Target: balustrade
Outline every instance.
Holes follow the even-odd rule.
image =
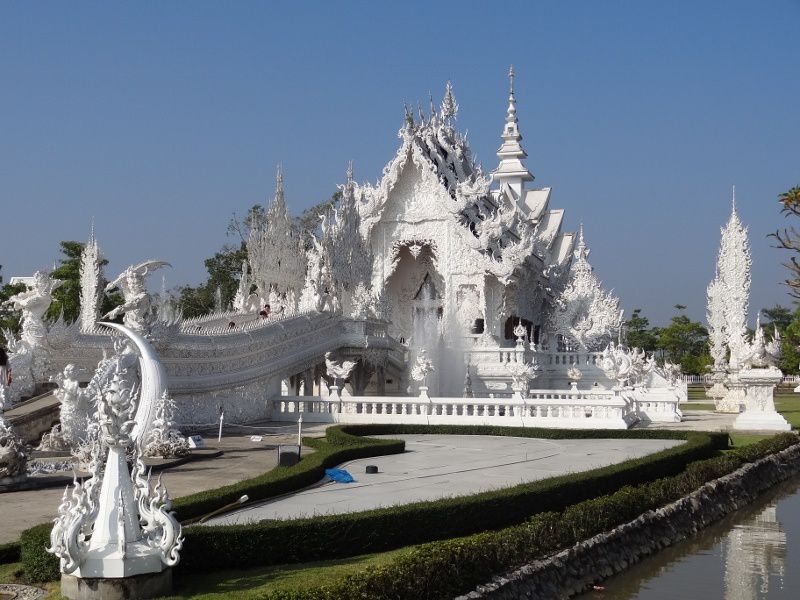
[[[436,398],[428,399],[417,397],[351,397],[331,400],[317,397],[299,400],[282,397],[274,401],[272,419],[277,420],[295,420],[302,414],[304,422],[382,423],[489,424],[578,428],[625,428],[636,419],[632,404],[611,392],[533,390],[527,399],[503,398]],[[660,411],[667,412],[666,402],[653,402],[651,412]]]

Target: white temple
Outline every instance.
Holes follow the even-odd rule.
[[[685,398],[685,388],[668,369],[618,343],[622,318],[618,299],[603,289],[590,264],[584,233],[563,232],[564,210],[550,205],[551,188],[533,186],[534,177],[525,164],[511,69],[509,96],[496,169],[485,175],[456,124],[459,108],[449,81],[440,108],[414,115],[407,107],[398,150],[375,184],[357,184],[350,165],[339,204],[322,220],[320,233],[307,243],[287,213],[282,172],[264,222],[255,225],[247,242],[248,257],[232,310],[218,310],[201,318],[185,319],[164,299],[151,298],[144,284],[147,274],[168,263],[149,260],[125,270],[108,285],[121,288],[126,302],[105,318],[123,317],[127,327],[146,336],[159,353],[167,373],[178,425],[183,429],[214,423],[222,409],[229,424],[263,419],[344,422],[458,422],[570,427],[627,427],[640,420],[680,421],[679,401]],[[84,259],[81,323],[58,334],[70,344],[37,344],[46,351],[48,372],[35,377],[53,376],[70,363],[87,378],[112,343],[109,333],[90,323],[97,315],[100,249],[92,234]],[[343,378],[334,366],[351,363]]]

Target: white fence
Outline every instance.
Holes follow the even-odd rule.
[[[275,421],[296,421],[301,415],[304,423],[359,423],[491,425],[584,429],[625,429],[638,420],[633,403],[611,392],[533,390],[524,398],[430,398],[422,396],[408,397],[319,397],[283,396],[274,400],[271,418]]]
[[[713,375],[708,374],[704,375],[682,375],[682,381],[691,385],[713,385],[712,376]],[[792,385],[800,383],[800,376],[792,375],[782,377],[782,384],[792,384]]]

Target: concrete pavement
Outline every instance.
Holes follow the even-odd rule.
[[[399,504],[477,493],[572,472],[584,471],[643,456],[685,442],[674,440],[612,439],[562,440],[481,436],[407,435],[381,436],[406,440],[407,451],[403,454],[357,460],[341,465],[356,478],[356,483],[344,484],[330,482],[212,519],[207,524],[247,523],[267,519],[284,519],[359,511]],[[380,473],[371,475],[364,474],[367,464],[377,465]]]

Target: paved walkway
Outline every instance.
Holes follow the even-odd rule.
[[[296,426],[285,427],[276,424],[268,429],[254,429],[246,433],[238,433],[224,436],[218,445],[216,434],[204,436],[207,446],[221,448],[225,453],[217,458],[194,461],[163,471],[163,478],[171,497],[175,498],[247,479],[268,471],[277,465],[277,444],[296,443]],[[16,540],[23,529],[52,519],[56,516],[64,488],[51,488],[31,491],[0,493],[0,518],[2,522],[0,529],[0,543]],[[251,433],[264,434],[261,442],[250,441]],[[313,432],[304,430],[304,434]]]
[[[268,519],[284,519],[350,512],[426,500],[470,494],[568,473],[583,471],[640,457],[684,442],[673,440],[610,439],[564,440],[479,436],[411,435],[382,436],[406,440],[407,453],[352,461],[343,465],[356,479],[356,483],[342,484],[330,482],[213,519],[208,524],[246,523]],[[379,474],[365,475],[365,466],[371,463],[379,467]]]

